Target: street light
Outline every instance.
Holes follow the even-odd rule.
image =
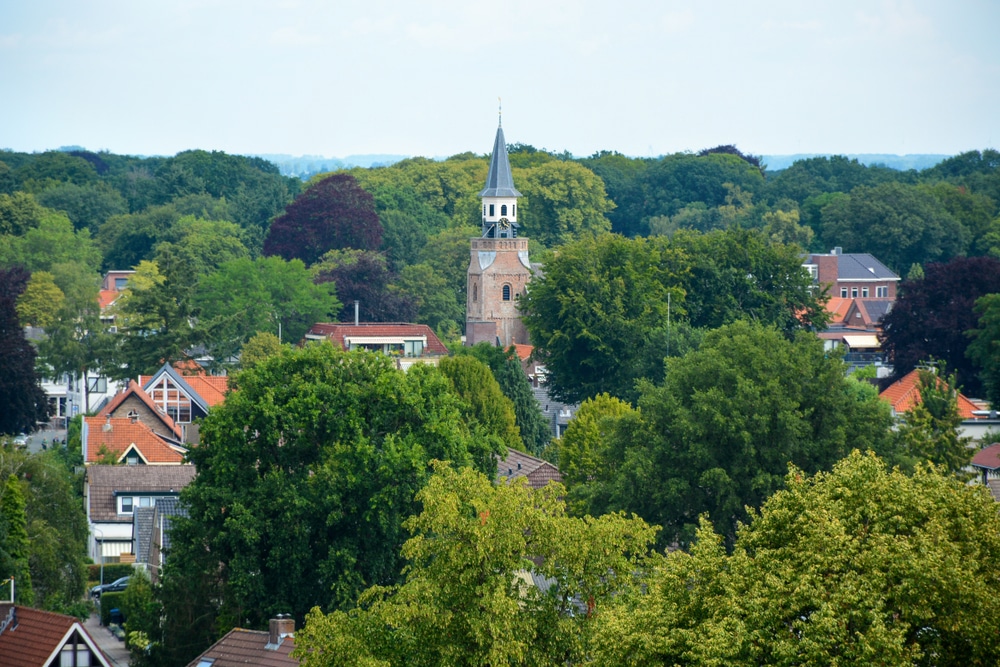
[[[103,586],[103,570],[104,566],[103,545],[103,531],[96,527],[92,527],[93,532],[100,533],[99,553],[100,551],[100,585]]]

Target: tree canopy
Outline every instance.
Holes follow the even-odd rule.
[[[27,287],[30,274],[22,267],[13,267],[8,269],[0,268],[0,405],[5,406],[0,412],[0,434],[14,434],[35,429],[36,422],[46,420],[48,409],[46,396],[40,384],[34,365],[36,354],[35,349],[27,340],[17,314],[17,300]]]

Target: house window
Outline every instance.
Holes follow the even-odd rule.
[[[114,285],[115,285],[114,289],[117,291],[123,291],[127,286],[128,278],[124,277],[116,277],[114,280]]]
[[[490,204],[489,207],[489,217],[493,217],[495,215],[494,210],[494,204]]]
[[[127,465],[134,466],[139,464],[139,458],[136,452],[132,451],[127,455],[126,460]]]
[[[863,287],[861,291],[862,291],[862,298],[868,298],[869,294],[869,288],[867,287]]]
[[[501,216],[506,216],[507,214],[507,205],[505,204],[501,206]]]
[[[504,284],[502,290],[502,299],[505,301],[511,301],[511,286],[508,284]]]
[[[876,297],[883,298],[888,298],[888,290],[887,286],[876,286]]]
[[[120,497],[120,513],[127,514],[133,513],[133,497]]]
[[[101,377],[90,377],[88,380],[88,390],[92,393],[107,393],[107,378]]]
[[[841,298],[847,298],[848,296],[848,288],[844,287],[842,288],[841,289]]]
[[[858,289],[857,287],[853,287],[852,289],[851,287],[851,297],[853,298],[857,298],[858,296]]]
[[[152,507],[152,497],[140,497],[139,502],[139,507]]]

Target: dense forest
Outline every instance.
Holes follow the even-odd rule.
[[[515,360],[500,351],[474,350],[404,375],[375,355],[337,352],[326,346],[291,348],[313,322],[352,318],[356,300],[363,320],[429,323],[457,351],[463,325],[470,238],[477,236],[488,156],[466,154],[290,179],[265,160],[195,150],[162,159],[84,152],[0,153],[0,320],[2,373],[23,379],[37,350],[23,341],[22,325],[45,329],[37,346],[38,372],[133,376],[194,354],[233,374],[233,394],[202,422],[203,444],[189,453],[200,473],[183,495],[191,517],[177,522],[173,556],[158,587],[130,594],[135,664],[183,664],[232,626],[260,627],[276,612],[310,621],[302,635],[304,664],[621,664],[627,654],[638,664],[797,664],[794,659],[985,665],[1000,632],[976,633],[982,618],[999,619],[990,596],[1000,565],[1000,520],[983,495],[959,482],[970,444],[956,434],[956,390],[961,383],[1000,399],[1000,299],[1000,152],[965,152],[924,171],[898,171],[841,157],[806,159],[776,173],[731,146],[644,160],[606,151],[581,160],[517,144],[509,146],[514,181],[521,194],[520,230],[540,266],[520,307],[554,395],[582,405],[565,437],[549,444],[525,409],[525,380]],[[804,251],[871,252],[905,279],[885,335],[900,373],[922,363],[936,364],[944,383],[928,372],[920,376],[926,404],[899,426],[871,385],[848,376],[839,357],[825,353],[814,332],[827,324],[824,298],[801,267]],[[520,445],[560,463],[567,485],[534,494],[520,486],[492,486],[496,454]],[[24,544],[25,493],[35,488],[18,463],[0,500],[0,557],[22,570],[41,567]],[[101,274],[110,270],[135,270],[108,313],[98,307]],[[37,419],[38,399],[32,393],[0,429],[14,432]],[[524,570],[546,577],[548,593],[522,589]],[[72,593],[39,590],[53,609],[71,604]],[[899,580],[927,574],[902,591]]]

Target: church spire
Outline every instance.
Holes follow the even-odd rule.
[[[518,197],[522,196],[514,187],[502,126],[498,124],[494,147],[485,187],[480,193],[480,197]]]

